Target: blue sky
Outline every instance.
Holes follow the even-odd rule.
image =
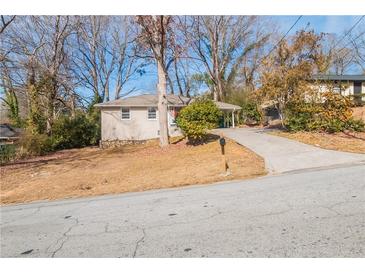
[[[303,16],[301,19],[293,29],[292,32],[300,29],[306,27],[307,23],[310,23],[310,27],[314,29],[315,31],[328,33],[341,34],[345,30],[351,28],[361,16]],[[280,25],[283,32],[286,32],[290,27],[296,20],[299,16],[273,16],[272,18]],[[364,26],[363,21],[361,26]]]
[[[305,28],[309,22],[309,29],[313,29],[318,33],[322,32],[327,33],[336,34],[341,36],[344,32],[352,27],[357,21],[362,16],[303,16],[294,27],[289,34],[294,34],[298,30]],[[140,77],[136,77],[137,79],[130,83],[125,87],[128,88],[134,87],[138,90],[134,94],[141,93],[147,93],[155,92],[155,89],[157,81],[156,72],[155,74],[154,66],[150,66],[152,67],[147,68],[147,74]],[[272,21],[276,22],[277,26],[282,33],[286,33],[296,20],[297,20],[298,16],[269,16]],[[365,19],[355,28],[365,28]]]
[[[309,29],[314,29],[317,33],[323,32],[341,35],[358,21],[361,16],[303,16],[288,35],[294,34],[298,30],[305,28],[309,22]],[[154,93],[156,89],[157,77],[155,67],[156,66],[152,65],[146,68],[146,73],[142,76],[135,76],[133,81],[128,82],[124,88],[122,94],[132,89],[137,90],[132,94],[150,93]],[[281,33],[286,33],[297,19],[298,15],[293,16],[263,16],[268,17],[274,22],[275,22]],[[365,28],[365,20],[362,20],[360,24],[354,29],[355,33],[357,28]],[[111,94],[110,98],[114,100],[114,94]],[[111,90],[113,90],[113,86],[110,86]],[[80,88],[82,94],[83,88]],[[340,44],[339,46],[344,46]],[[344,40],[345,44],[346,40]]]

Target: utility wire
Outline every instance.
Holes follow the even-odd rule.
[[[286,37],[290,32],[303,16],[302,15],[297,18],[297,19],[294,23],[285,34],[279,41],[270,51],[266,56],[261,59],[262,60],[263,60],[270,56],[271,54],[276,48]]]
[[[352,43],[354,42],[352,41],[354,41],[365,34],[364,32],[362,32],[354,38],[351,38],[351,41],[350,41],[344,45],[341,49],[338,50],[338,53],[345,49],[346,49],[346,47]]]
[[[332,48],[331,46],[330,52],[340,44],[346,36],[348,36],[352,31],[361,21],[365,16],[364,14],[363,16],[361,16],[357,22],[349,29],[339,41],[338,40]]]
[[[358,25],[365,16],[361,16],[360,18],[349,30],[342,38],[341,40],[336,43],[336,45],[331,48],[329,52],[331,53],[331,52],[345,37],[351,33],[354,28]],[[337,51],[337,53],[339,53],[345,49],[346,49],[347,46],[352,43],[358,38],[363,35],[364,35],[364,32],[362,32],[350,41],[345,44],[342,48]],[[343,58],[347,57],[351,52],[352,51],[348,51],[341,57]]]

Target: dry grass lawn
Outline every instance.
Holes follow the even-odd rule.
[[[304,132],[299,132],[293,133],[282,131],[274,131],[270,133],[278,136],[284,137],[298,141],[308,144],[317,146],[326,149],[357,153],[365,153],[365,133],[340,133],[330,134],[326,133]]]
[[[50,200],[74,197],[89,196],[173,187],[188,185],[203,184],[226,180],[249,178],[265,174],[264,160],[254,153],[232,141],[228,140],[226,147],[226,152],[231,172],[226,178],[222,176],[222,162],[220,154],[220,148],[217,140],[203,145],[193,146],[187,145],[183,139],[166,149],[160,149],[155,141],[140,145],[130,145],[122,148],[102,150],[96,147],[61,151],[45,157],[34,158],[24,163],[18,163],[0,167],[1,177],[1,204],[18,203],[39,200]]]
[[[354,118],[363,120],[365,123],[365,106],[361,106],[363,107],[357,107],[352,109],[353,111],[353,116]]]

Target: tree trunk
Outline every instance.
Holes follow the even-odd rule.
[[[109,84],[107,83],[104,90],[104,95],[105,93],[104,97],[104,101],[107,102],[110,100],[109,95]]]
[[[217,87],[214,87],[213,85],[213,99],[214,101],[218,101],[218,92]]]
[[[167,91],[166,74],[161,63],[161,61],[157,60],[158,78],[158,83],[157,87],[158,95],[158,110],[159,114],[160,136],[160,145],[161,147],[165,147],[169,145],[168,127],[167,106]]]
[[[71,112],[71,116],[74,118],[76,115],[75,99],[75,95],[73,94],[71,94],[70,105]]]
[[[170,93],[173,94],[174,94],[174,90],[173,83],[171,79],[172,78],[167,75],[167,79],[169,83],[170,89]]]
[[[180,81],[180,79],[178,71],[177,62],[176,58],[175,57],[174,62],[175,75],[179,90],[179,94],[180,96],[184,96],[182,87]]]

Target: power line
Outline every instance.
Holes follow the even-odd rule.
[[[265,57],[261,59],[261,60],[265,59],[270,56],[270,55],[276,48],[286,37],[290,32],[303,16],[302,15],[297,18],[297,19],[294,23],[285,34],[279,41],[270,51]]]
[[[339,49],[337,53],[339,53],[343,50],[347,48],[346,47],[350,44],[354,42],[352,41],[355,41],[360,37],[364,35],[364,32],[362,32],[354,38],[351,38],[351,41],[350,41],[344,45],[341,49]]]
[[[332,48],[331,46],[330,52],[341,43],[344,38],[351,33],[354,28],[358,25],[365,16],[364,14],[363,16],[361,16],[357,22],[348,30],[340,40],[336,43],[335,44]]]
[[[343,46],[337,53],[339,53],[345,49],[349,44],[354,43],[352,42],[361,36],[364,35],[364,32],[362,32],[354,38]],[[346,36],[352,32],[352,31],[360,22],[365,16],[361,16],[360,18],[350,29],[342,38],[340,41],[341,42]],[[348,51],[341,57],[344,58],[351,53],[351,51]],[[335,46],[330,49],[330,54],[335,47]],[[339,42],[335,44],[338,45],[339,43]]]

